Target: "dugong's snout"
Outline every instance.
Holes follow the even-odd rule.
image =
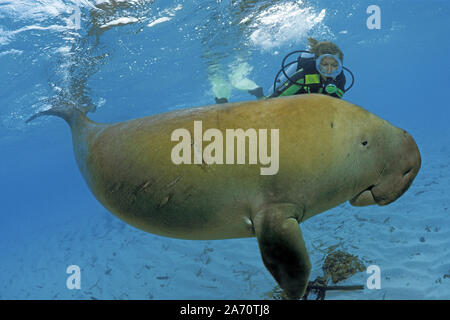
[[[421,164],[421,158],[419,150],[416,143],[409,133],[403,130],[403,135],[402,140],[397,145],[397,149],[385,164],[385,172],[381,173],[379,183],[374,186],[371,190],[374,200],[379,205],[386,205],[393,202],[408,190],[419,171]]]
[[[354,198],[349,201],[353,206],[363,206],[372,204],[385,205],[392,203],[407,191],[420,170],[421,162],[421,158],[419,150],[416,143],[409,133],[403,130],[401,136],[394,144],[392,148],[387,153],[384,158],[385,162],[376,182],[367,189],[360,193]]]

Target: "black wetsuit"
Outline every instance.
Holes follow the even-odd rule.
[[[268,98],[293,95],[297,94],[314,93],[320,93],[339,98],[341,98],[344,93],[344,88],[346,83],[346,79],[343,70],[335,79],[329,78],[326,83],[325,83],[316,68],[316,60],[313,58],[305,58],[299,57],[297,64],[297,68],[295,73],[288,78],[297,83],[295,85],[288,80],[276,89],[274,93],[267,97]],[[339,89],[334,93],[329,93],[325,91],[325,86],[330,83],[334,84]]]

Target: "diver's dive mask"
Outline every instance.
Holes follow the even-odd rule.
[[[339,58],[334,55],[328,54],[323,54],[317,59],[316,60],[316,68],[319,73],[325,77],[335,79],[342,71],[343,67],[341,62]]]

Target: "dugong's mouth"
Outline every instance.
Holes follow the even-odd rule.
[[[364,206],[376,204],[383,206],[392,203],[408,190],[419,171],[421,166],[421,157],[417,145],[410,135],[405,131],[401,131],[400,140],[399,145],[394,149],[395,153],[389,158],[385,159],[384,165],[376,178],[369,187],[361,191],[349,201],[352,206]]]
[[[349,201],[351,205],[356,206],[365,206],[372,205],[376,204],[376,202],[373,195],[372,190],[374,186],[373,185],[371,186],[360,193]]]

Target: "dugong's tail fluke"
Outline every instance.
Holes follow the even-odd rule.
[[[27,118],[26,123],[28,123],[34,120],[39,117],[44,116],[51,115],[60,117],[64,119],[71,127],[75,120],[75,119],[79,118],[80,115],[84,115],[84,113],[80,110],[74,106],[66,105],[59,105],[61,106],[56,106],[44,111],[39,112],[28,119]]]

